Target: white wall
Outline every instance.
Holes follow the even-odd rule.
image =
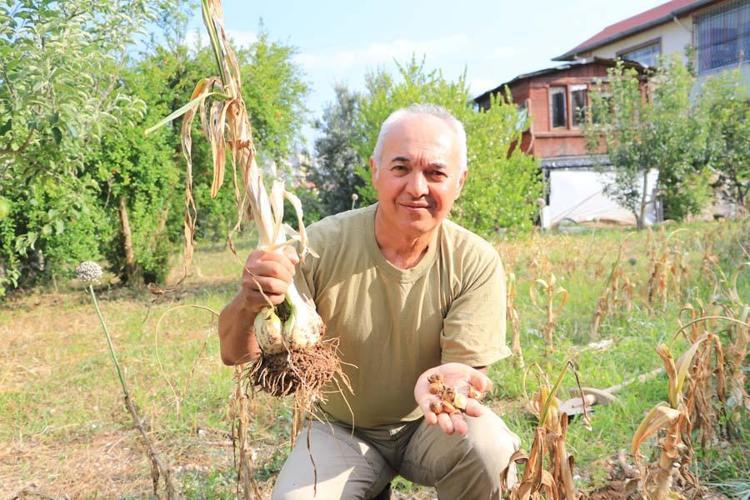
[[[635,217],[629,210],[619,205],[604,194],[604,187],[613,182],[614,176],[613,172],[600,173],[590,168],[580,169],[551,169],[549,178],[550,198],[549,205],[543,210],[542,225],[545,230],[558,224],[564,219],[570,219],[576,222],[587,222],[600,220],[613,221],[626,224],[635,224]],[[647,208],[646,224],[652,224],[657,220],[654,205],[650,204]],[[652,191],[658,177],[658,171],[650,170],[648,177],[648,191]],[[639,184],[642,192],[642,180]]]
[[[680,54],[684,56],[685,52],[685,47],[692,44],[692,16],[679,18],[679,22],[673,21],[665,23],[650,29],[619,40],[611,44],[600,47],[591,51],[591,56],[614,59],[618,52],[632,48],[649,41],[661,37],[662,56],[667,56],[676,53]]]

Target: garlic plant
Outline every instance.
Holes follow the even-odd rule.
[[[241,92],[241,72],[223,26],[223,15],[220,0],[201,0],[202,12],[218,67],[220,76],[202,79],[195,87],[190,102],[149,129],[147,133],[160,127],[178,117],[184,115],[181,133],[184,154],[187,161],[185,230],[186,240],[185,252],[186,268],[192,255],[192,240],[195,222],[195,207],[192,196],[191,123],[199,111],[202,127],[211,145],[214,175],[210,194],[215,197],[223,181],[227,146],[229,146],[238,205],[238,214],[251,213],[259,234],[259,248],[271,251],[281,251],[284,246],[290,244],[287,237],[300,243],[302,256],[313,253],[308,247],[302,219],[302,207],[299,198],[284,189],[284,185],[275,172],[270,193],[266,189],[261,171],[256,162],[256,153],[252,138],[250,121]],[[270,304],[257,315],[254,325],[259,345],[265,354],[276,354],[293,349],[305,349],[317,343],[323,330],[323,324],[312,302],[301,295],[293,284],[289,287],[284,303],[276,307]],[[299,228],[298,232],[283,223],[284,202],[286,198],[296,212]],[[242,174],[244,190],[239,189],[237,172],[238,167]],[[240,228],[239,219],[234,229]]]

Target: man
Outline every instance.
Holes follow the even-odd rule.
[[[222,357],[227,365],[245,361],[259,354],[252,330],[254,316],[267,302],[280,303],[292,278],[302,293],[312,298],[327,328],[327,336],[338,337],[341,355],[354,392],[335,391],[319,406],[328,423],[312,423],[309,451],[306,439],[299,439],[277,479],[273,497],[283,499],[328,499],[374,498],[398,474],[416,483],[434,486],[441,499],[500,498],[499,478],[520,441],[493,412],[472,399],[465,414],[432,413],[427,378],[440,373],[447,384],[486,392],[491,386],[485,367],[511,353],[505,345],[505,281],[499,255],[486,241],[446,219],[467,178],[466,137],[462,124],[441,107],[418,105],[394,112],[383,124],[369,164],[378,204],[329,217],[309,227],[310,245],[321,258],[307,260],[295,275],[296,255],[254,251],[248,258],[242,289],[221,314],[219,323]]]

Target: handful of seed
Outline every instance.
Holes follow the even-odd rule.
[[[465,413],[469,399],[481,400],[485,395],[469,384],[465,394],[462,392],[457,391],[455,387],[447,386],[439,373],[428,376],[429,392],[439,398],[430,402],[430,410],[437,415],[441,413],[452,414],[460,412]]]

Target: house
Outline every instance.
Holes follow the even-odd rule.
[[[647,66],[655,66],[659,57],[674,54],[681,54],[687,59],[689,54],[694,53],[695,68],[700,79],[725,69],[739,66],[746,84],[750,86],[750,0],[673,0],[611,25],[556,58],[552,61],[573,61],[592,57],[615,58],[637,62]]]
[[[604,195],[612,174],[591,167],[607,165],[607,156],[590,157],[587,152],[580,123],[589,104],[588,91],[595,79],[604,77],[616,58],[641,67],[655,66],[661,56],[679,54],[694,63],[699,80],[726,69],[739,67],[744,81],[750,87],[750,0],[672,0],[663,4],[608,26],[563,54],[552,59],[566,64],[519,76],[477,97],[474,103],[483,108],[489,107],[490,95],[500,92],[507,85],[511,92],[513,101],[531,117],[531,128],[523,137],[521,148],[540,159],[548,190],[541,216],[543,228],[552,227],[565,221],[582,222],[593,221],[634,222],[634,216]],[[646,224],[658,220],[658,207],[653,203],[647,210]],[[649,190],[659,172],[651,171],[645,189]]]
[[[636,219],[629,210],[620,206],[604,194],[605,186],[610,183],[612,174],[605,171],[609,163],[605,155],[592,156],[588,154],[582,125],[589,105],[589,91],[596,81],[606,80],[607,70],[615,65],[615,60],[592,57],[584,59],[577,59],[566,64],[520,75],[476,97],[474,101],[479,108],[488,109],[492,95],[509,90],[514,103],[530,115],[530,128],[524,132],[520,146],[523,151],[541,160],[541,166],[547,188],[541,216],[542,227],[547,228],[566,222],[602,222],[632,224]],[[656,221],[656,209],[653,205],[648,208],[647,223]],[[644,69],[639,63],[624,63],[642,73]],[[650,185],[654,185],[655,170],[650,176]]]

